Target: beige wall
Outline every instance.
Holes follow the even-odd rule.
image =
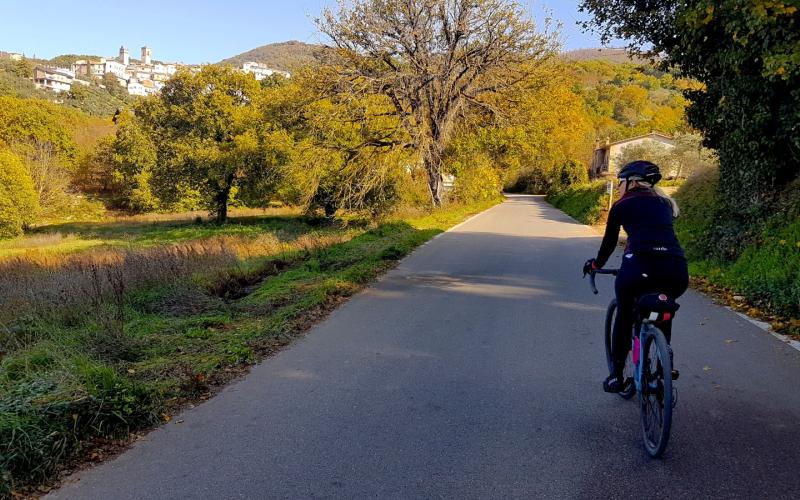
[[[617,172],[621,165],[617,165],[617,160],[623,148],[642,145],[653,145],[657,144],[669,148],[674,148],[674,144],[668,139],[657,136],[648,136],[645,137],[610,145],[609,150],[609,172]]]

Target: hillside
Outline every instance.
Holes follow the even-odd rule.
[[[264,45],[224,60],[220,63],[227,64],[231,64],[237,66],[245,62],[257,62],[275,69],[286,71],[291,71],[295,68],[315,63],[317,60],[314,53],[319,50],[322,46],[296,41],[283,42]]]
[[[103,117],[111,116],[117,109],[126,105],[129,101],[127,95],[123,100],[113,95],[106,89],[99,86],[99,81],[90,86],[73,85],[71,91],[60,94],[56,94],[48,90],[36,88],[32,79],[33,60],[13,61],[7,58],[0,58],[0,96],[9,96],[24,99],[42,99],[47,101],[56,102],[64,106],[78,109],[92,116]]]
[[[564,52],[562,55],[566,60],[575,61],[600,60],[616,63],[638,63],[645,62],[645,60],[637,57],[631,58],[625,48],[588,48],[586,49],[578,49]]]

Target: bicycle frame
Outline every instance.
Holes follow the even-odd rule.
[[[642,392],[642,385],[644,365],[642,361],[644,354],[644,339],[648,328],[649,330],[649,321],[644,319],[639,319],[635,325],[639,327],[634,330],[636,334],[632,335],[632,345],[631,350],[632,356],[632,361],[634,365],[634,383],[637,391],[640,395]]]
[[[650,456],[656,458],[662,455],[668,443],[672,424],[672,411],[676,398],[672,383],[678,376],[672,365],[672,351],[665,336],[659,327],[660,321],[670,321],[678,305],[672,310],[666,294],[656,294],[654,308],[653,297],[646,295],[640,298],[636,307],[634,325],[630,333],[632,340],[630,354],[630,363],[633,373],[634,386],[618,392],[625,399],[632,397],[635,389],[639,396],[639,407],[641,427],[645,448]],[[610,322],[616,308],[621,307],[613,300],[608,308],[605,333],[606,357],[610,370],[613,364]],[[590,272],[590,283],[593,293],[598,294],[595,282],[595,274],[606,274],[617,275],[619,270],[609,269],[597,269]],[[659,310],[661,300],[667,308]],[[656,310],[645,314],[651,307]],[[655,354],[655,358],[651,358],[651,354]]]

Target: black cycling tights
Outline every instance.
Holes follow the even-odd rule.
[[[683,294],[688,287],[688,273],[687,264],[684,259],[667,256],[655,256],[626,254],[623,258],[619,273],[615,282],[615,289],[618,306],[616,320],[614,326],[612,344],[617,376],[621,375],[627,353],[631,348],[631,333],[635,320],[635,307],[637,298],[646,293],[664,293],[674,299]],[[671,321],[662,328],[669,342],[671,338]]]

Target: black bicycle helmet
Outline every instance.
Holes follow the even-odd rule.
[[[619,172],[617,176],[619,180],[634,181],[643,181],[652,185],[655,185],[662,177],[658,166],[651,162],[643,160],[638,160],[626,164]]]

